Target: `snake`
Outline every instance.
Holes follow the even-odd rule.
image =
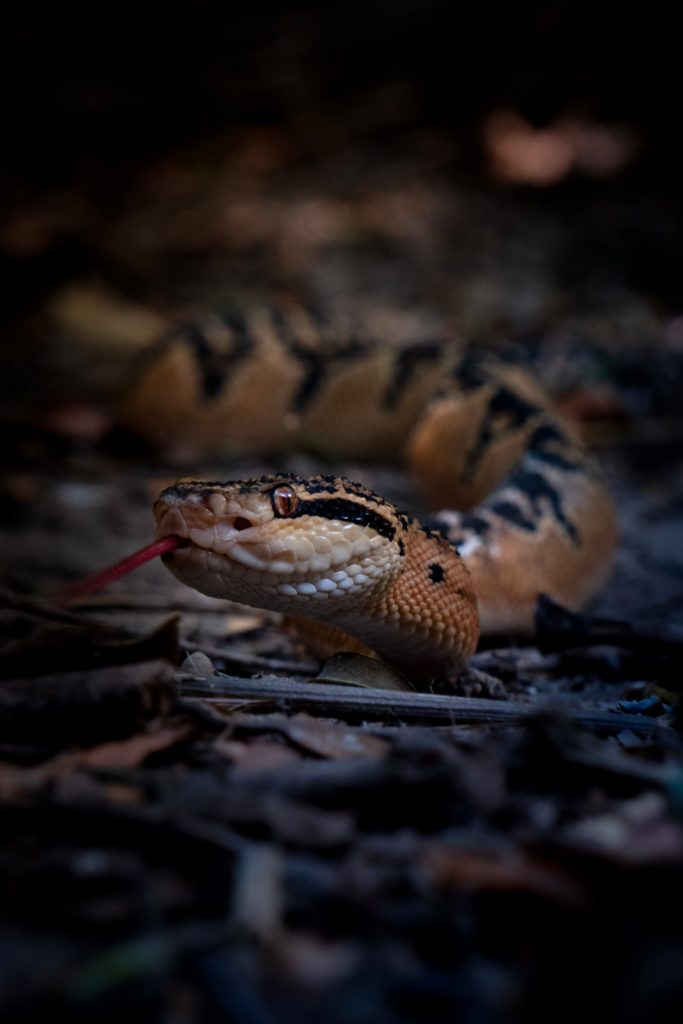
[[[380,317],[373,335],[325,320],[302,305],[290,302],[220,315],[211,313],[177,324],[143,354],[118,413],[123,426],[155,444],[215,455],[280,454],[301,448],[324,458],[405,461],[430,512],[416,519],[361,483],[331,473],[305,476],[282,472],[251,479],[214,481],[187,475],[163,490],[153,506],[158,539],[176,537],[184,542],[161,558],[179,580],[203,593],[282,613],[318,655],[347,650],[372,654],[421,682],[459,673],[475,651],[481,634],[530,634],[540,593],[576,610],[592,599],[607,578],[616,537],[616,513],[600,470],[571,423],[563,419],[525,366],[446,336],[386,340],[401,318]]]

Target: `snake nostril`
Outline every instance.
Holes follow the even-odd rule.
[[[232,524],[235,530],[241,531],[252,527],[253,523],[245,517],[241,516],[237,516],[234,520]]]

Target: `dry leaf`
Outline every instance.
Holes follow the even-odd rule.
[[[554,868],[517,853],[498,854],[451,847],[444,845],[429,850],[421,863],[438,887],[469,890],[516,891],[536,893],[568,906],[584,906],[588,898],[583,886],[560,869]]]
[[[377,689],[414,692],[414,688],[408,679],[382,662],[364,655],[351,652],[340,652],[325,661],[320,671],[313,681]]]
[[[282,731],[294,742],[319,756],[334,760],[346,760],[367,757],[383,757],[388,751],[390,746],[387,741],[356,728],[321,720],[302,713],[294,716],[282,727]]]
[[[139,767],[149,755],[169,748],[188,737],[194,728],[190,723],[184,723],[145,733],[139,733],[127,740],[105,743],[89,749],[63,753],[42,764],[28,768],[22,768],[8,764],[0,765],[0,794],[4,799],[15,798],[47,783],[56,781],[76,771],[84,769],[97,770],[129,770]]]

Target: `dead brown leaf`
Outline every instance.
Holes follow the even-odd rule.
[[[499,853],[450,847],[445,845],[429,849],[421,862],[436,887],[452,889],[531,892],[570,906],[585,906],[588,901],[587,892],[579,882],[564,872],[519,853]]]
[[[366,757],[383,757],[388,751],[391,745],[385,740],[359,729],[315,718],[309,715],[301,713],[294,716],[281,726],[282,731],[293,742],[322,757],[334,760],[347,760]]]
[[[212,749],[226,758],[235,765],[235,771],[243,774],[272,771],[284,766],[288,766],[301,760],[300,756],[293,750],[284,744],[265,739],[259,739],[248,742],[218,739],[214,743]]]
[[[128,734],[156,715],[167,712],[176,693],[176,677],[172,666],[165,660],[146,660],[134,663],[87,670],[4,680],[0,683],[0,736],[16,741],[45,742],[57,747],[76,742],[85,743]]]
[[[377,689],[414,692],[415,687],[402,674],[378,660],[353,652],[340,652],[326,660],[314,681]]]
[[[51,616],[47,607],[3,603],[0,613],[0,622],[6,639],[0,646],[0,678],[42,675],[47,672],[51,674],[112,665],[122,665],[162,658],[175,666],[177,660],[179,616],[175,615],[168,618],[160,626],[141,636],[134,636],[108,626],[79,621],[64,621],[62,616]]]
[[[0,765],[0,795],[4,798],[16,798],[48,783],[57,781],[79,770],[131,770],[140,766],[150,755],[166,750],[185,739],[192,733],[193,726],[187,722],[137,734],[126,740],[105,743],[89,749],[65,752],[42,764],[28,768],[22,768],[6,763]]]

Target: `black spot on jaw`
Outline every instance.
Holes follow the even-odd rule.
[[[436,584],[443,582],[445,575],[445,571],[443,567],[440,563],[435,562],[429,565],[428,569],[431,582]]]

